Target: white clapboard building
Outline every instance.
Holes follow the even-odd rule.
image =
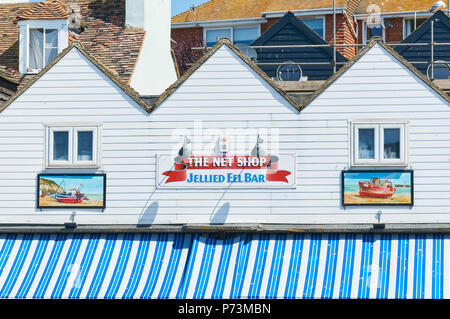
[[[299,106],[226,38],[214,47],[150,106],[141,101],[136,93],[81,47],[74,42],[4,105],[0,117],[0,297],[5,298],[335,298],[450,298],[450,264],[448,226],[450,222],[450,113],[448,96],[378,39],[372,40],[355,58],[336,73],[304,104]]]

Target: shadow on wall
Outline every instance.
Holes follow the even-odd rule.
[[[224,203],[213,215],[210,220],[210,223],[213,224],[224,224],[228,216],[230,209],[230,205],[227,201],[227,203]]]
[[[159,206],[159,202],[156,201],[152,203],[146,208],[145,208],[139,217],[137,224],[138,227],[143,227],[151,225],[154,221],[156,217]]]

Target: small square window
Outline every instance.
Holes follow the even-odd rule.
[[[47,142],[47,168],[58,167],[99,167],[99,149],[98,145],[99,131],[98,126],[75,126],[71,127],[52,125],[47,127],[47,133],[48,137]]]
[[[406,123],[365,123],[360,121],[351,123],[352,129],[352,149],[351,164],[357,166],[403,166],[407,164],[406,153],[407,146],[406,135]]]

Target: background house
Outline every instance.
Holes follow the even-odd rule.
[[[256,53],[255,60],[257,64],[267,75],[275,80],[282,81],[295,81],[300,80],[300,72],[303,80],[313,81],[318,80],[326,80],[334,73],[333,58],[333,51],[332,47],[289,48],[278,47],[280,48],[255,48]],[[327,45],[328,43],[292,13],[293,12],[289,12],[250,45],[255,46],[271,46],[294,45]],[[337,70],[348,60],[338,52],[336,52]],[[300,63],[301,70],[289,64],[285,66],[292,68],[287,70],[279,69],[281,64],[287,62]],[[290,74],[296,72],[290,79]]]
[[[440,80],[450,80],[450,45],[435,45],[431,50],[431,45],[423,46],[406,46],[402,45],[395,48],[395,50],[425,75],[429,78]],[[433,23],[433,43],[450,43],[450,18],[442,11],[438,11],[431,17],[424,22],[412,33],[404,40],[400,43],[404,44],[411,43],[432,43],[432,28],[431,24]],[[430,64],[432,60],[432,49],[433,51],[433,61],[435,62],[440,61],[445,63],[435,65],[434,72],[432,76]],[[415,62],[422,62],[420,63],[413,63]]]
[[[268,1],[233,1],[216,0],[207,2],[192,9],[172,17],[172,37],[177,43],[173,45],[179,66],[182,73],[204,53],[190,48],[194,47],[211,46],[219,37],[229,37],[235,44],[242,43],[249,44],[261,35],[280,19],[289,10],[327,42],[333,44],[333,30],[332,1],[328,0],[318,1],[292,1],[288,0]],[[433,14],[430,10],[436,0],[411,1],[377,0],[373,1],[359,0],[336,0],[336,44],[366,44],[372,36],[380,36],[388,43],[402,41],[428,18]],[[337,49],[345,58],[350,59],[357,53],[357,47],[338,47]]]
[[[249,0],[242,1],[234,0],[216,0],[207,2],[192,9],[172,17],[172,38],[177,42],[173,46],[181,72],[182,73],[204,53],[192,51],[190,47],[197,47],[205,45],[210,46],[214,45],[219,37],[229,37],[234,44],[244,43],[250,44],[266,31],[289,11],[299,18],[322,38],[329,43],[333,43],[333,9],[333,1],[329,0],[313,1],[294,1],[288,0],[270,1],[266,0],[257,2]],[[356,25],[353,20],[353,13],[360,0],[336,0],[336,43],[341,44],[357,43]],[[349,60],[356,52],[355,48],[339,48],[339,52]]]
[[[354,17],[357,22],[358,28],[358,43],[367,43],[372,36],[381,36],[386,43],[400,42],[408,36],[435,12],[429,12],[436,0],[422,0],[418,1],[412,0],[399,1],[391,0],[361,0],[354,13]],[[446,6],[444,13],[448,14],[448,1],[443,1]]]

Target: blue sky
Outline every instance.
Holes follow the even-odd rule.
[[[62,187],[64,187],[66,191],[70,191],[72,189],[76,189],[80,185],[84,185],[80,189],[81,193],[90,194],[103,194],[103,176],[73,176],[69,177],[65,176],[41,176],[44,178],[53,181]]]
[[[203,3],[207,2],[207,0],[171,0],[171,7],[172,5],[171,11],[172,9],[171,15],[173,16],[189,9],[194,5],[196,6]]]
[[[347,185],[358,184],[358,181],[368,181],[375,177],[382,179],[386,179],[391,180],[392,183],[395,184],[409,185],[411,182],[410,177],[410,173],[399,173],[395,172],[382,174],[376,172],[370,173],[347,173],[345,177],[345,184]]]

